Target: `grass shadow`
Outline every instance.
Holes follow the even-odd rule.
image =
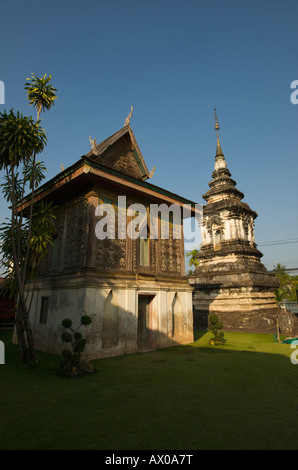
[[[197,341],[203,337],[207,332],[207,330],[194,330],[194,341]]]
[[[298,445],[294,430],[298,419],[297,391],[298,387],[298,367],[290,363],[291,347],[285,344],[275,344],[272,336],[246,333],[225,333],[227,343],[223,346],[213,347],[209,346],[210,331],[199,331],[196,335],[197,340],[189,345],[175,346],[142,354],[134,354],[94,360],[97,373],[78,379],[60,379],[49,365],[60,357],[40,352],[43,364],[30,372],[18,362],[16,345],[10,345],[6,335],[7,366],[0,366],[0,399],[2,404],[0,428],[1,438],[0,449],[126,449],[166,450],[259,449],[297,449]]]

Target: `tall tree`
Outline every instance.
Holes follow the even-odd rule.
[[[32,82],[25,85],[30,104],[37,107],[37,121],[18,112],[13,111],[0,113],[0,168],[5,170],[5,181],[2,186],[5,196],[11,207],[10,232],[12,270],[14,275],[18,298],[15,324],[17,330],[20,358],[24,362],[29,360],[34,362],[36,358],[33,335],[29,319],[29,311],[26,299],[25,285],[28,279],[29,266],[31,253],[37,248],[36,243],[34,249],[33,210],[35,189],[43,178],[45,168],[42,163],[36,161],[36,156],[43,151],[47,140],[45,130],[41,127],[39,118],[42,110],[51,108],[56,98],[55,90],[50,84],[48,79],[39,79],[33,74]],[[25,212],[25,192],[28,187],[31,191],[31,196]],[[39,83],[45,85],[37,88]],[[8,247],[6,238],[6,248]]]
[[[46,73],[42,78],[38,78],[33,72],[31,78],[27,78],[28,83],[25,84],[25,90],[27,90],[27,96],[30,105],[32,105],[37,108],[37,120],[39,120],[42,111],[49,110],[54,104],[55,99],[57,99],[55,92],[57,91],[50,82],[51,78],[51,74],[48,78]]]

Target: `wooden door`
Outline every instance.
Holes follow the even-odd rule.
[[[150,306],[151,298],[150,296],[139,296],[138,301],[138,349],[146,349],[150,347],[150,338],[151,310]]]

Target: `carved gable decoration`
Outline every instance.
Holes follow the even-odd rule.
[[[133,133],[129,125],[124,127],[98,145],[94,145],[91,151],[86,156],[103,165],[116,170],[140,180],[144,180],[150,177],[148,170]]]
[[[131,146],[128,136],[124,136],[111,147],[103,156],[98,158],[97,161],[102,164],[115,169],[121,172],[125,173],[138,179],[143,179],[143,174],[140,169],[134,155],[134,150]]]

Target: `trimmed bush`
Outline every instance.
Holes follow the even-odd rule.
[[[72,321],[69,319],[67,318],[62,321],[62,326],[66,328],[71,328],[72,324]]]
[[[85,326],[87,326],[91,324],[92,322],[92,321],[91,317],[87,315],[83,315],[81,318],[81,324]]]
[[[214,336],[214,337],[209,340],[209,344],[212,345],[223,345],[226,341],[224,338],[224,333],[219,331],[219,330],[223,328],[223,326],[216,315],[210,315],[209,318],[209,327],[212,332]]]
[[[86,340],[78,330],[81,326],[87,327],[92,323],[92,319],[87,314],[80,317],[80,323],[76,331],[72,327],[72,321],[67,318],[62,321],[62,326],[70,331],[62,332],[61,337],[62,341],[71,345],[72,350],[66,349],[62,350],[62,358],[60,362],[59,376],[73,378],[74,377],[83,376],[89,373],[93,372],[93,365],[88,361],[82,360],[81,355],[86,347]]]

